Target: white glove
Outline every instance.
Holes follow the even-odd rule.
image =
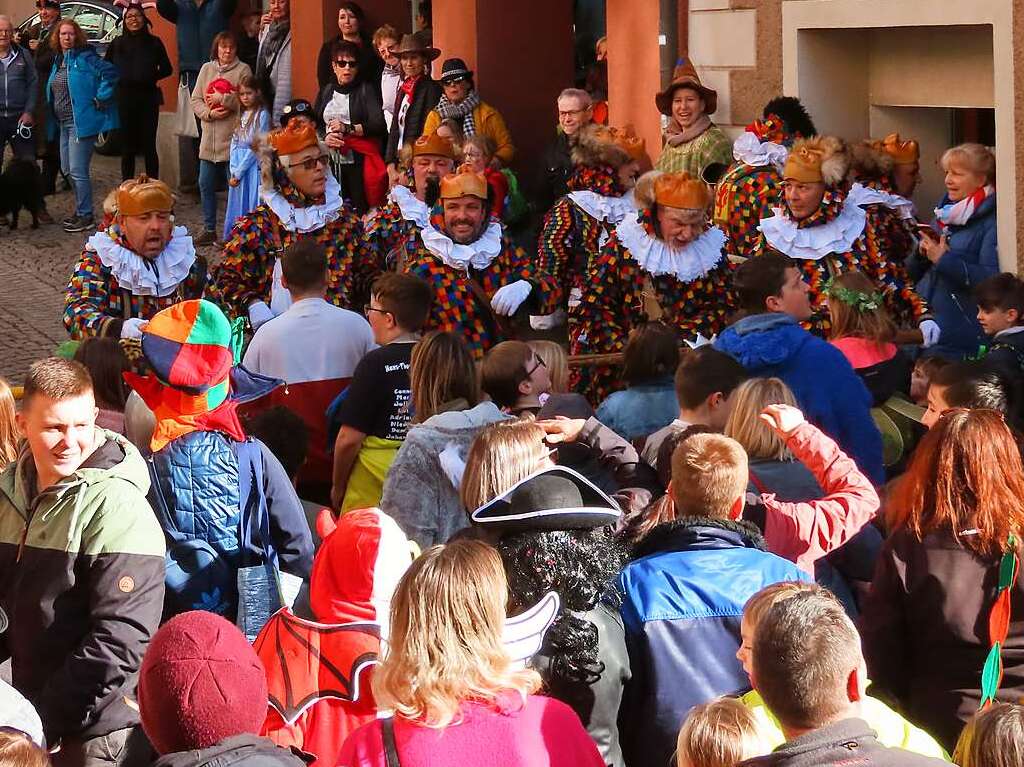
[[[497,290],[492,299],[491,304],[496,313],[505,316],[512,316],[529,295],[533,288],[532,284],[525,280],[518,280]]]
[[[259,301],[253,303],[249,306],[248,313],[251,325],[254,331],[264,323],[274,318],[275,314],[265,302]]]
[[[941,330],[939,325],[933,320],[927,319],[918,324],[923,336],[923,345],[925,348],[933,346],[939,341],[941,334]]]
[[[143,329],[148,321],[138,318],[130,318],[123,321],[120,336],[121,339],[137,339],[142,337]]]

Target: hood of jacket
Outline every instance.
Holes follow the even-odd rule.
[[[687,517],[660,524],[651,530],[637,545],[634,551],[634,560],[654,554],[675,551],[706,550],[741,547],[767,551],[767,543],[754,525],[748,522],[702,517]]]
[[[178,752],[164,755],[154,763],[154,767],[226,767],[241,763],[251,767],[262,767],[274,765],[302,767],[302,765],[311,763],[312,759],[301,758],[295,751],[281,748],[268,739],[252,734],[243,734],[226,739],[220,743],[204,749]]]
[[[97,429],[103,441],[92,454],[76,471],[45,490],[46,494],[53,494],[59,499],[74,497],[81,499],[101,494],[108,483],[125,481],[133,485],[144,495],[148,492],[150,484],[148,468],[139,451],[123,436],[104,429]],[[0,490],[21,513],[25,514],[35,493],[36,470],[28,444],[24,443],[19,452],[13,471],[5,471],[0,477]]]
[[[792,316],[781,313],[764,313],[743,318],[725,330],[714,343],[715,348],[730,355],[748,370],[778,365],[797,355],[811,337]]]
[[[891,758],[884,761],[872,758],[885,754],[877,740],[875,731],[861,718],[847,718],[812,731],[785,743],[769,754],[742,762],[742,767],[767,767],[771,765],[792,765],[796,767],[815,765],[837,764],[890,765],[894,767],[905,764],[919,764],[932,761],[897,748]],[[905,753],[908,757],[905,761],[897,757]]]
[[[507,414],[503,413],[493,402],[488,400],[468,409],[445,411],[432,416],[422,423],[412,428],[422,430],[422,433],[431,432],[439,438],[454,438],[470,432],[474,433],[485,425],[510,418]]]

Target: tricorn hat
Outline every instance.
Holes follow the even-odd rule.
[[[465,62],[460,58],[450,58],[443,62],[439,80],[443,84],[447,84],[451,82],[466,78],[471,78],[474,72],[468,68]]]
[[[712,115],[717,109],[717,92],[703,85],[690,59],[680,59],[675,69],[671,83],[661,92],[656,95],[655,99],[656,105],[660,112],[667,116],[671,116],[672,101],[676,90],[683,88],[689,88],[698,92],[704,100],[706,105],[705,114]]]
[[[474,511],[471,516],[473,523],[492,526],[505,533],[546,530],[592,529],[616,523],[622,512],[614,501],[582,475],[567,467],[555,466],[535,473],[518,483],[501,495]]]
[[[400,56],[403,54],[418,53],[424,56],[429,61],[433,61],[441,55],[441,51],[436,48],[425,46],[417,36],[412,34],[404,34],[399,46],[392,51],[393,55]]]

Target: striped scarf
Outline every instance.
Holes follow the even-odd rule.
[[[937,225],[944,231],[951,226],[962,226],[967,223],[984,200],[995,192],[994,186],[987,185],[978,189],[972,194],[957,202],[950,202],[934,209]]]
[[[455,103],[450,102],[446,96],[442,95],[436,108],[442,120],[447,119],[461,120],[464,136],[473,136],[476,132],[473,111],[481,102],[478,94],[475,90],[470,92],[461,102]]]

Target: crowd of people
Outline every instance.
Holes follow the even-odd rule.
[[[627,127],[607,126],[600,72],[558,95],[549,148],[540,158],[518,154],[502,112],[482,99],[468,64],[431,46],[428,2],[413,33],[387,24],[371,34],[358,3],[340,2],[337,34],[318,52],[316,101],[293,98],[289,0],[240,15],[234,0],[157,0],[155,11],[178,28],[179,89],[189,92],[179,151],[193,161],[204,226],[195,234],[174,222],[178,195],[160,179],[155,143],[160,80],[175,73],[138,0],[124,2],[123,31],[101,59],[53,0],[39,0],[40,28],[16,42],[9,18],[0,15],[0,133],[18,161],[42,159],[44,179],[68,174],[77,204],[64,229],[88,234],[67,286],[64,319],[71,341],[31,366],[21,388],[0,391],[0,657],[10,660],[10,684],[0,682],[0,767],[254,764],[383,767],[447,764],[727,767],[846,765],[1006,767],[1024,764],[1024,587],[1019,576],[1024,533],[1021,382],[1024,371],[1024,282],[997,266],[994,154],[980,144],[955,145],[941,156],[946,192],[929,217],[914,208],[922,152],[899,134],[856,142],[821,134],[797,98],[776,97],[734,141],[712,122],[718,99],[687,60],[652,102],[666,124],[659,156]],[[120,115],[124,176],[94,219],[90,172],[92,140]]]

